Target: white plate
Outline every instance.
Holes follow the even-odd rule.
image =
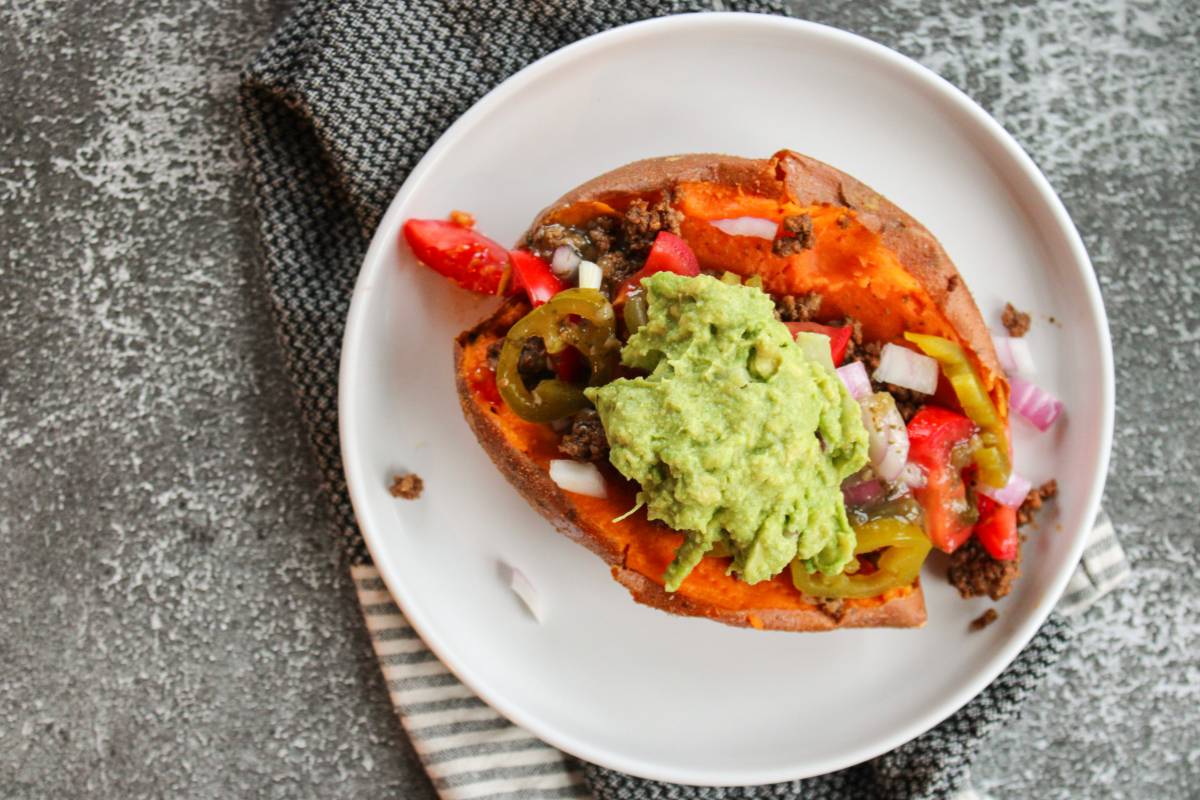
[[[985,687],[1016,655],[1052,609],[1080,555],[1086,531],[1097,510],[1111,441],[1113,385],[1110,343],[1098,288],[1082,243],[1047,181],[1002,128],[956,89],[921,66],[877,44],[831,28],[773,17],[723,14],[673,17],[624,27],[577,43],[543,59],[503,83],[458,120],[426,155],[399,192],[374,238],[359,278],[344,340],[340,399],[343,458],[356,513],[375,561],[407,617],[450,669],[500,712],[557,747],[588,760],[637,775],[690,784],[756,784],[809,776],[849,766],[894,748],[940,722]],[[783,146],[812,155],[862,179],[922,221],[941,239],[993,326],[1006,299],[1036,314],[1030,337],[1044,384],[1066,401],[1067,416],[1047,435],[1015,423],[1017,465],[1030,478],[1059,478],[1058,511],[1025,546],[1025,573],[990,628],[970,634],[967,624],[990,603],[961,601],[944,580],[944,563],[936,560],[925,571],[929,622],[922,630],[866,630],[804,635],[746,630],[666,614],[634,604],[599,559],[555,532],[494,469],[462,418],[453,383],[450,340],[492,308],[417,264],[397,240],[402,220],[469,209],[483,232],[513,242],[540,208],[583,180],[637,158],[709,150],[763,158]],[[500,559],[525,570],[550,610],[544,625],[534,623],[497,575]],[[402,467],[425,478],[425,493],[418,502],[398,502],[386,493],[389,476]]]

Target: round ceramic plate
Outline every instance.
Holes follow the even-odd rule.
[[[1078,234],[1044,177],[1000,126],[952,86],[910,60],[869,41],[827,27],[767,16],[715,14],[675,17],[632,25],[576,43],[533,64],[496,88],[453,125],[414,170],[385,215],[361,271],[344,341],[340,402],[343,455],[356,513],[377,566],[410,621],[447,666],[494,708],[552,744],[584,759],[637,775],[681,783],[722,785],[767,783],[833,771],[878,755],[931,728],[976,695],[1012,660],[1049,613],[1075,566],[1099,501],[1111,437],[1113,385],[1110,343],[1097,285]],[[991,603],[962,601],[944,579],[945,563],[933,558],[924,570],[929,623],[920,630],[860,630],[815,634],[762,632],[665,614],[634,603],[600,559],[561,536],[517,495],[481,449],[460,413],[452,369],[452,337],[490,312],[495,302],[462,292],[416,262],[398,240],[402,220],[469,209],[483,232],[512,243],[541,208],[589,177],[636,159],[689,152],[719,152],[764,158],[784,146],[815,157],[860,178],[923,222],[944,244],[994,329],[1005,300],[1033,313],[1032,343],[1043,384],[1065,400],[1067,415],[1046,435],[1014,422],[1016,466],[1031,479],[1058,478],[1061,499],[1024,547],[1023,575],[990,628],[970,633],[968,624]],[[500,578],[498,562],[514,564],[527,574],[549,610],[543,625],[534,622]],[[415,470],[426,483],[417,502],[395,501],[386,490],[398,470]]]

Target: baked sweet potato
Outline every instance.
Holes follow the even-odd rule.
[[[1001,415],[1006,416],[1008,387],[996,359],[990,335],[975,304],[943,248],[925,228],[871,188],[832,167],[788,150],[758,161],[707,153],[634,162],[581,185],[539,214],[528,234],[549,223],[580,227],[596,217],[623,214],[635,200],[657,201],[665,197],[682,216],[680,231],[705,269],[761,277],[764,291],[774,295],[821,294],[823,318],[850,316],[860,321],[866,341],[899,341],[905,331],[934,334],[962,344]],[[634,505],[637,487],[607,466],[602,467],[610,488],[604,499],[563,492],[548,476],[548,461],[559,457],[558,436],[550,427],[521,420],[500,400],[487,351],[530,309],[523,300],[511,299],[492,316],[456,338],[455,363],[458,390],[466,419],[493,461],[524,497],[562,532],[602,557],[637,601],[677,614],[705,617],[736,626],[812,632],[844,627],[917,627],[927,618],[919,581],[877,597],[826,603],[807,597],[794,588],[786,572],[752,586],[726,574],[727,559],[706,556],[675,593],[664,591],[662,576],[684,537],[638,512],[620,522],[612,521]],[[776,255],[769,240],[729,236],[708,221],[747,216],[778,220],[805,213],[812,221],[810,246],[792,255]],[[948,405],[955,403],[947,387],[942,387]]]

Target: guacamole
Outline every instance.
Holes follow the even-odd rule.
[[[843,480],[867,464],[867,437],[857,406],[833,370],[826,349],[824,363],[794,342],[786,327],[774,318],[774,302],[758,288],[724,283],[708,276],[688,277],[662,271],[644,280],[649,319],[628,340],[620,355],[624,365],[649,372],[649,376],[615,381],[586,391],[599,412],[611,449],[610,462],[625,476],[641,484],[638,500],[646,505],[648,516],[684,533],[686,538],[664,576],[665,588],[674,592],[707,552],[719,543],[733,555],[731,571],[750,585],[775,576],[797,557],[811,570],[838,575],[852,558],[856,535],[848,522],[840,487]]]

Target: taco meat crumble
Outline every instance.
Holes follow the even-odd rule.
[[[609,444],[598,413],[594,408],[589,408],[577,413],[573,418],[569,428],[563,436],[559,445],[559,451],[574,460],[598,463],[607,462],[609,455]]]
[[[990,608],[985,611],[977,618],[971,622],[970,627],[971,631],[977,631],[982,630],[992,624],[998,618],[998,614],[995,609]]]
[[[1031,490],[1018,510],[1017,521],[1019,526],[1024,526],[1033,522],[1036,515],[1046,501],[1054,498],[1057,493],[1057,480],[1051,480]]]
[[[423,490],[423,481],[419,476],[414,473],[402,475],[397,475],[393,477],[393,482],[388,492],[394,497],[404,499],[417,499],[421,494]]]
[[[1029,314],[1024,312],[1019,311],[1010,303],[1006,303],[1005,307],[1002,313],[1002,323],[1005,328],[1011,337],[1023,337],[1029,330],[1031,326],[1031,318]]]
[[[822,302],[821,295],[814,293],[796,295],[783,295],[775,298],[776,308],[776,315],[782,322],[806,322],[813,321],[814,317],[819,313]]]

